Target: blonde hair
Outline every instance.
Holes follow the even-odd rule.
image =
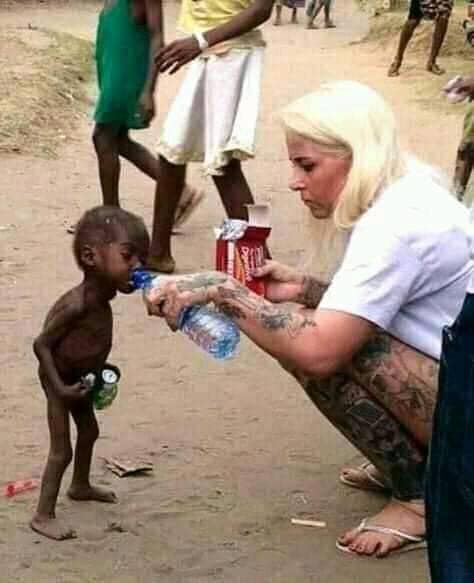
[[[381,96],[369,87],[355,81],[337,81],[322,85],[318,90],[294,101],[281,112],[281,119],[286,131],[295,133],[314,142],[325,152],[349,157],[352,161],[345,185],[340,194],[333,213],[333,222],[338,229],[350,229],[360,217],[371,205],[383,187],[392,183],[405,172],[404,158],[399,145],[397,128],[394,115],[391,109]]]
[[[313,236],[315,240],[313,259],[317,260],[317,273],[323,279],[329,282],[342,260],[348,240],[348,232],[373,203],[383,188],[391,184],[406,172],[405,158],[400,148],[395,118],[391,109],[378,93],[367,86],[354,81],[337,81],[324,84],[316,91],[294,101],[281,112],[280,118],[287,133],[294,133],[315,143],[323,152],[351,159],[351,165],[345,184],[339,196],[331,217],[326,220],[311,219],[317,221]]]

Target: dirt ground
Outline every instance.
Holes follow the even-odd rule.
[[[115,299],[116,333],[111,361],[121,366],[123,376],[119,398],[110,409],[100,414],[101,435],[92,468],[95,481],[115,487],[121,502],[114,506],[72,502],[61,495],[58,511],[77,528],[79,539],[56,544],[31,532],[27,523],[35,505],[37,491],[0,501],[0,582],[71,583],[101,581],[127,583],[183,582],[270,583],[342,582],[405,583],[428,581],[425,555],[414,553],[381,561],[349,557],[335,550],[336,536],[382,506],[383,498],[345,488],[337,482],[340,466],[360,460],[356,452],[315,410],[296,383],[275,362],[244,339],[237,359],[223,365],[198,352],[183,335],[171,333],[161,322],[146,318],[139,296]],[[74,141],[63,147],[57,160],[12,156],[0,158],[0,278],[2,289],[0,328],[2,336],[0,391],[1,481],[40,476],[48,446],[44,399],[36,379],[31,344],[51,303],[79,277],[70,252],[71,240],[62,223],[76,220],[82,210],[99,202],[95,157],[90,142],[91,122],[82,120]],[[306,31],[302,25],[264,26],[268,41],[258,142],[258,157],[245,166],[256,197],[273,205],[272,252],[277,259],[293,264],[299,261],[307,244],[297,200],[287,189],[288,168],[282,134],[273,112],[326,79],[353,78],[370,83],[384,94],[397,111],[406,147],[450,173],[461,128],[461,108],[441,117],[435,110],[422,109],[413,101],[410,80],[426,76],[420,57],[408,54],[404,78],[387,79],[386,69],[395,46],[379,49],[351,43],[367,30],[366,18],[341,0],[334,11],[338,29]],[[209,197],[174,243],[180,272],[213,267],[213,227],[224,214],[212,186],[194,165],[190,171],[190,181],[206,188]],[[45,26],[92,39],[98,5],[87,4],[76,6],[13,8],[0,13],[0,26]],[[151,220],[153,185],[132,168],[123,165],[123,206]],[[154,462],[154,476],[118,478],[105,469],[102,457],[147,457]],[[139,138],[152,147],[181,75],[160,80],[158,120]],[[298,516],[326,521],[328,527],[314,529],[291,525],[290,518]],[[167,34],[171,37],[176,17],[176,4],[166,4]],[[452,70],[439,81],[440,85],[457,72]]]

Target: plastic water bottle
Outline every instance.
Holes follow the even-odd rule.
[[[240,331],[234,321],[216,309],[206,306],[197,305],[186,308],[181,312],[178,322],[178,328],[182,331],[201,348],[215,358],[223,360],[232,358],[235,354],[237,346],[240,340]],[[155,277],[148,271],[141,269],[135,269],[132,276],[132,284],[135,289],[142,289],[146,298],[148,290],[160,285],[160,277]]]

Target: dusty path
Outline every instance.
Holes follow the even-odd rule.
[[[172,335],[162,324],[145,318],[139,297],[115,300],[116,338],[112,361],[122,367],[121,397],[101,418],[101,434],[94,465],[94,478],[117,489],[121,503],[113,507],[67,501],[63,496],[57,510],[75,524],[81,538],[74,542],[52,543],[32,533],[27,526],[37,493],[0,501],[1,582],[69,583],[101,581],[127,583],[183,582],[284,583],[370,581],[376,583],[406,583],[427,581],[424,555],[420,554],[379,561],[352,559],[335,550],[335,536],[381,506],[383,499],[343,488],[337,479],[340,466],[357,458],[354,451],[313,408],[299,387],[272,360],[243,340],[239,358],[223,366],[198,353],[182,335]],[[0,317],[2,336],[0,391],[1,481],[39,475],[47,450],[44,400],[36,381],[31,343],[51,302],[78,277],[62,223],[99,201],[94,156],[89,143],[90,124],[84,122],[77,132],[77,141],[66,147],[57,161],[9,157],[0,159],[0,224],[14,226],[0,232],[2,301]],[[268,43],[257,160],[246,165],[257,198],[273,202],[275,229],[270,246],[276,258],[297,263],[305,244],[298,208],[286,188],[288,171],[281,133],[272,112],[325,79],[351,77],[372,83],[395,105],[408,146],[450,172],[460,127],[459,116],[446,116],[442,128],[436,115],[409,102],[409,85],[384,76],[389,54],[375,55],[358,46],[347,47],[347,42],[361,35],[367,23],[339,0],[335,15],[339,28],[333,31],[306,31],[300,26],[266,27]],[[205,183],[210,196],[181,236],[175,238],[176,256],[181,270],[196,270],[213,266],[212,226],[219,222],[223,213],[210,183]],[[92,38],[95,22],[95,6],[1,12],[1,25],[42,24]],[[99,456],[136,456],[143,453],[155,459],[154,477],[119,479],[104,470]],[[124,166],[123,205],[150,219],[153,186],[133,169]],[[179,81],[179,76],[160,81],[159,117],[153,129],[140,136],[151,145]],[[291,526],[289,518],[298,515],[310,515],[327,522],[325,530]],[[168,31],[174,30],[175,4],[167,4]],[[191,169],[192,182],[205,184],[196,167]],[[125,532],[107,528],[112,523],[119,523]]]

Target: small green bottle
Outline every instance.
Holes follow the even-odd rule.
[[[89,373],[83,378],[83,382],[92,389],[91,391],[92,399],[94,406],[98,411],[109,407],[116,397],[118,392],[118,384],[121,374],[119,369],[115,366],[107,363],[99,373]]]

